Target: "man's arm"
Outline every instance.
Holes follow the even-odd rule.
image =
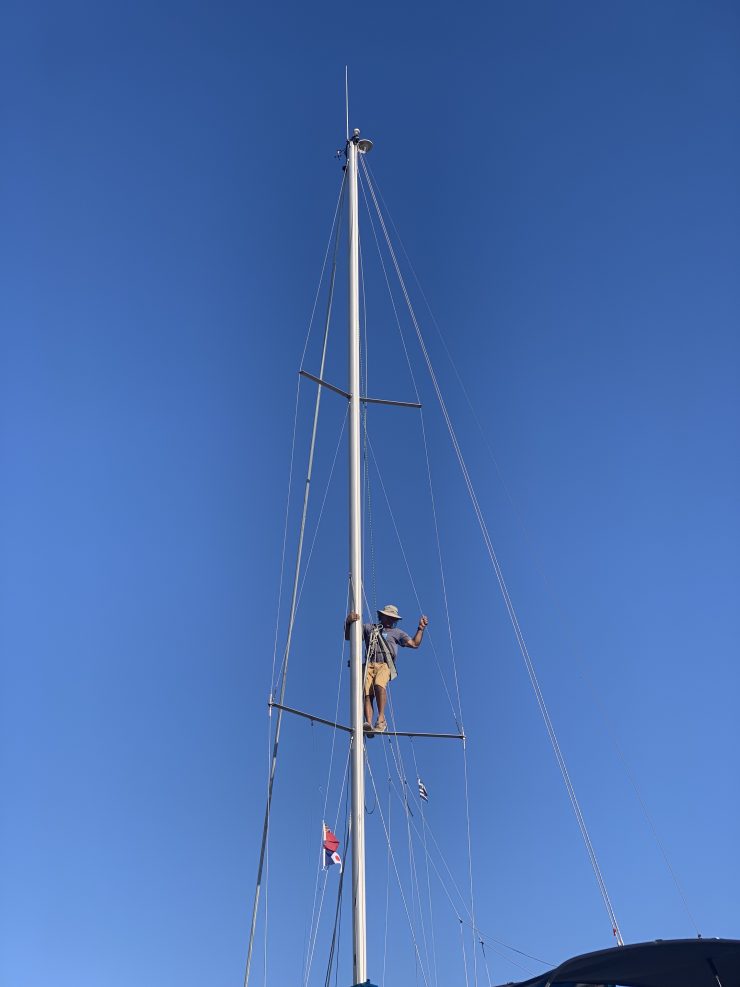
[[[422,614],[419,619],[418,629],[413,637],[409,637],[404,646],[410,648],[415,649],[419,647],[422,641],[424,631],[428,623],[428,617]]]
[[[355,612],[352,612],[347,615],[345,622],[345,642],[350,640],[350,625],[359,619],[359,614]]]

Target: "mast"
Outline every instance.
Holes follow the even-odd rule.
[[[347,144],[349,278],[348,304],[349,366],[348,382],[350,425],[349,434],[349,549],[351,610],[359,615],[363,613],[362,572],[360,393],[359,259],[358,198],[357,182],[358,172],[358,153],[366,153],[372,146],[371,142],[359,138],[360,131],[355,129]],[[351,763],[351,821],[353,920],[353,984],[367,983],[365,852],[364,805],[365,799],[362,658],[362,619],[350,624],[350,666],[351,670],[350,705],[352,736]]]

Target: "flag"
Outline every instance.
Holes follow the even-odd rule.
[[[338,852],[339,840],[331,830],[323,823],[323,839],[324,861],[324,869],[337,863],[342,868],[342,859]]]
[[[417,781],[418,782],[419,796],[423,801],[428,802],[429,798],[427,790],[425,786],[420,778],[418,778]]]

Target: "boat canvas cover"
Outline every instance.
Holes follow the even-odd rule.
[[[622,946],[581,955],[568,960],[549,972],[513,986],[515,987],[548,987],[552,985],[617,985],[621,987],[734,987],[740,983],[740,940],[698,938],[687,940],[666,940]]]

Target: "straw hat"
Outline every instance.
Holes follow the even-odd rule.
[[[377,611],[378,614],[387,616],[395,620],[399,620],[402,619],[400,615],[396,606],[389,604],[383,609]]]

